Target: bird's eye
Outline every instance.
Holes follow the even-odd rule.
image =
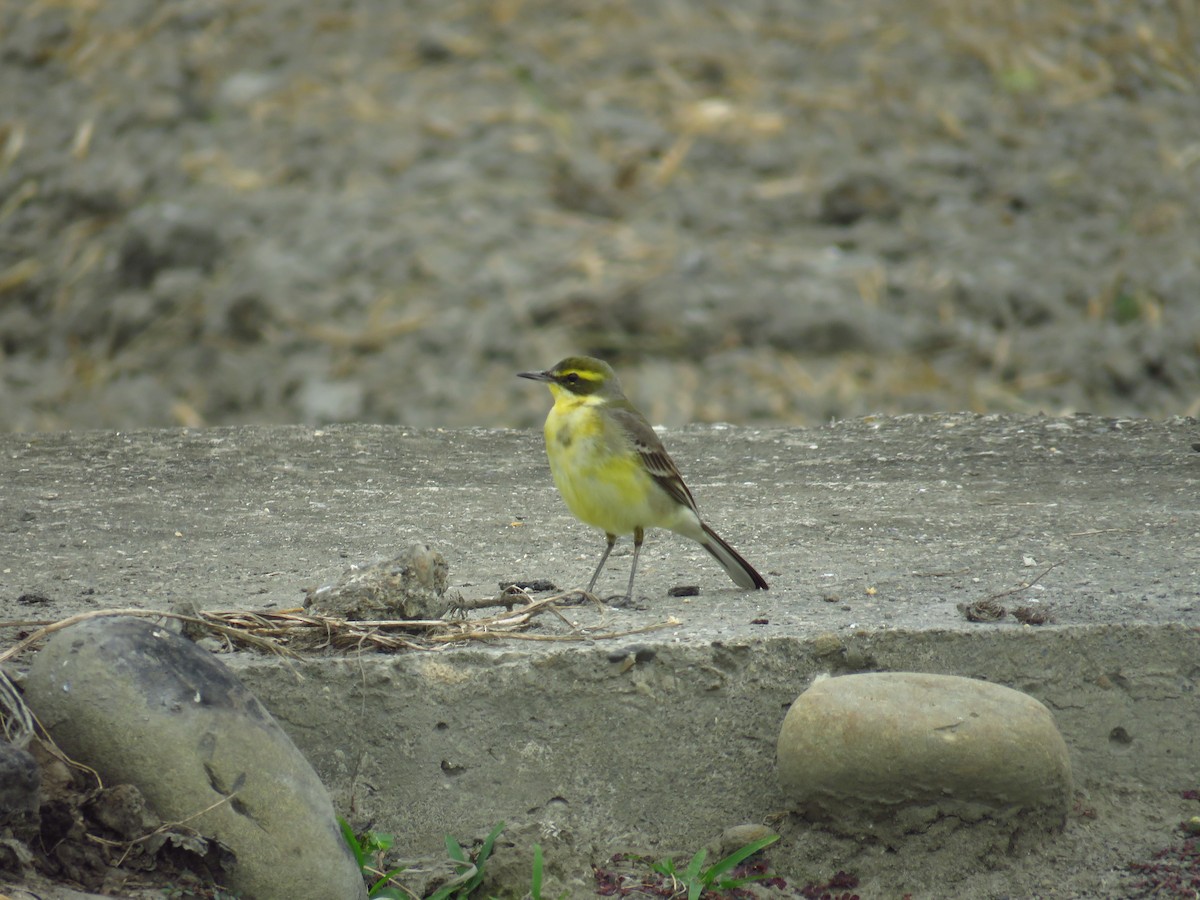
[[[564,382],[571,384],[578,384],[580,380],[580,376],[575,372],[568,372],[564,377]]]

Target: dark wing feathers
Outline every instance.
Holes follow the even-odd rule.
[[[661,487],[678,502],[696,511],[696,504],[677,467],[667,452],[657,434],[643,416],[633,407],[613,406],[610,410],[614,418],[621,427],[640,456],[647,470]]]
[[[623,432],[623,437],[639,455],[646,469],[660,486],[675,500],[691,509],[699,517],[695,502],[673,461],[665,449],[657,434],[642,415],[623,399],[608,405],[608,410]],[[768,589],[768,582],[741,555],[701,520],[700,525],[706,539],[696,539],[719,562],[735,583],[744,588]]]

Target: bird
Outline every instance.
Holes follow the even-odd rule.
[[[546,449],[553,479],[570,512],[582,522],[605,532],[607,544],[586,590],[590,595],[619,535],[633,535],[634,550],[625,602],[631,601],[638,560],[647,528],[664,528],[695,541],[711,554],[740,588],[767,590],[766,579],[701,518],[692,494],[649,421],[629,402],[611,365],[589,356],[570,356],[544,371],[518,372],[518,377],[546,383],[555,401],[544,424]]]

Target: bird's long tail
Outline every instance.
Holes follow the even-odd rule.
[[[768,584],[761,574],[756,570],[731,546],[705,523],[701,522],[700,525],[705,537],[700,543],[721,565],[735,583],[745,589],[768,589]]]

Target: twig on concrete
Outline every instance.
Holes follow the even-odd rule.
[[[989,602],[1027,590],[1036,584],[1047,574],[1052,570],[1061,564],[1056,562],[1048,566],[1034,578],[1030,581],[1020,586],[989,595],[979,602]]]
[[[209,621],[208,614],[202,613],[200,617],[170,612],[139,609],[104,609],[78,614],[65,619],[49,623],[0,654],[0,664],[6,661],[59,630],[81,622],[101,617],[128,616],[147,618],[170,618],[204,627],[257,646],[261,649],[286,655],[290,652],[284,647],[218,622]],[[33,623],[0,622],[0,628]]]
[[[970,622],[1000,621],[1008,614],[1008,610],[997,601],[1002,598],[1028,590],[1060,563],[1052,563],[1030,581],[1020,586],[995,593],[970,603],[961,603],[956,606]],[[1048,620],[1048,615],[1035,622],[1034,617],[1028,609],[1023,607],[1020,621],[1032,624],[1041,624]]]
[[[295,658],[301,650],[440,650],[453,643],[504,639],[566,642],[607,640],[640,634],[679,624],[678,619],[626,631],[589,632],[565,617],[557,604],[580,593],[574,591],[532,601],[517,608],[509,608],[506,612],[477,619],[349,620],[294,610],[278,611],[197,611],[195,615],[134,609],[112,609],[92,611],[48,624],[0,654],[1,663],[61,629],[80,622],[106,616],[132,616],[176,619],[197,629],[213,631],[233,643]],[[558,618],[572,633],[559,635],[531,635],[523,632],[537,616],[548,613]],[[479,605],[495,605],[494,598]],[[2,628],[14,623],[0,622]]]

